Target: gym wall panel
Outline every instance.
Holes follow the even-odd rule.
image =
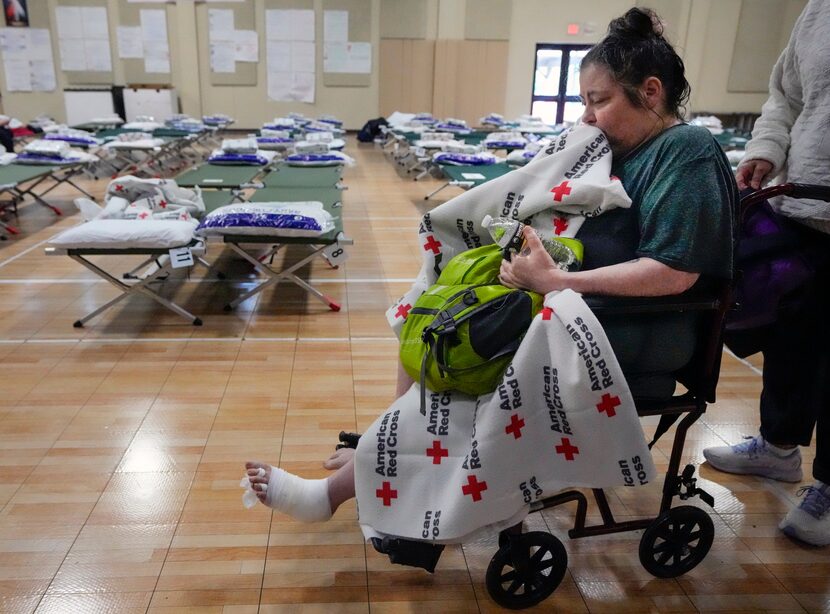
[[[113,69],[110,71],[61,71],[58,31],[57,27],[52,27],[52,44],[57,60],[55,64],[56,71],[63,72],[66,84],[71,86],[102,85],[111,86],[115,81],[115,70],[117,55],[117,49],[112,46],[117,45],[115,25],[117,21],[117,12],[113,11],[113,6],[106,0],[59,0],[55,7],[60,6],[103,7],[107,9],[107,15],[109,35],[110,53]],[[57,18],[53,12],[52,24],[57,24]]]
[[[346,11],[348,15],[348,42],[373,42],[372,30],[373,24],[371,0],[322,0],[322,14],[318,16],[318,22],[320,22],[325,11]],[[340,73],[322,72],[323,84],[327,86],[339,87],[343,86],[366,87],[371,85],[372,73]],[[319,35],[318,48],[322,51],[322,46],[325,42],[323,28],[318,28]],[[376,44],[372,46],[372,70],[376,70],[375,64],[377,51]],[[318,64],[322,66],[322,52]]]
[[[512,5],[511,0],[466,0],[465,31],[465,38],[469,40],[510,40],[511,9]]]
[[[156,3],[137,3],[120,0],[118,7],[118,26],[128,26],[135,27],[141,25],[140,16],[141,10],[164,10],[167,24],[167,39],[170,46],[170,55],[171,73],[149,73],[145,71],[145,64],[143,59],[133,58],[120,58],[117,37],[113,42],[114,62],[122,62],[125,83],[129,85],[140,84],[163,85],[172,85],[174,66],[177,55],[174,51],[171,33],[176,31],[176,6]]]
[[[380,9],[380,39],[391,38],[416,39],[423,39],[427,37],[428,25],[428,13],[427,0],[383,0]]]
[[[782,49],[785,45],[794,24],[792,5],[796,5],[795,17],[807,2],[792,2],[788,0],[743,0],[741,4],[727,86],[728,92],[768,92],[769,75]],[[770,41],[777,41],[778,45],[770,45]],[[777,20],[770,16],[780,16]]]
[[[234,23],[234,28],[238,30],[257,30],[255,3],[251,1],[244,2],[219,2],[203,3],[196,6],[196,14],[198,37],[198,45],[200,56],[205,60],[201,64],[206,70],[200,71],[200,75],[207,75],[212,85],[231,86],[253,86],[257,84],[257,63],[249,62],[236,62],[235,71],[231,73],[215,72],[211,69],[208,16],[211,9],[224,9],[233,11]],[[259,35],[259,56],[261,61],[264,56],[264,38]]]
[[[431,40],[393,39],[382,39],[380,43],[379,78],[380,84],[380,98],[379,111],[381,116],[387,116],[395,111],[412,112],[431,111],[433,100],[433,85],[435,42]]]
[[[482,41],[436,40],[433,104],[432,113],[439,117],[453,117],[466,120],[470,125],[477,125],[479,118],[490,112],[504,113],[505,100],[504,96],[507,80],[507,58],[509,43],[505,41]]]

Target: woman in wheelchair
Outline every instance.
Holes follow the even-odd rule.
[[[682,121],[683,106],[690,95],[682,61],[664,38],[658,17],[649,10],[634,8],[610,24],[608,35],[588,52],[581,65],[580,88],[585,110],[582,121],[605,132],[614,158],[612,172],[621,181],[632,201],[632,207],[615,209],[585,221],[578,234],[586,249],[582,271],[562,272],[553,263],[534,232],[525,228],[526,247],[500,270],[503,284],[544,293],[569,288],[584,294],[627,296],[663,296],[679,294],[712,278],[729,278],[732,270],[732,219],[738,192],[726,157],[706,128],[690,126]],[[245,470],[259,501],[303,521],[326,521],[343,502],[355,496],[355,450],[341,448],[323,466],[337,470],[325,480],[306,480],[261,462],[247,462]],[[612,319],[602,322],[624,372],[644,374],[676,370],[689,360],[695,340],[694,322],[674,314],[632,325],[629,316],[625,325]],[[402,396],[414,382],[399,368],[397,395]]]

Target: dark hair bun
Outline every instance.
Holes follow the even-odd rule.
[[[626,12],[623,16],[613,20],[609,25],[609,35],[625,38],[661,38],[663,33],[659,20],[654,12],[649,9],[639,8],[635,7]]]

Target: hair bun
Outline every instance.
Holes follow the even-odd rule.
[[[619,36],[625,38],[641,38],[645,39],[662,37],[662,27],[655,13],[649,9],[635,7],[629,10],[622,16],[612,21],[609,25],[609,34]]]

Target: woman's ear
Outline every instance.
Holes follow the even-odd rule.
[[[650,76],[645,79],[641,86],[641,91],[644,101],[648,107],[653,110],[661,107],[664,102],[664,90],[663,85],[659,78],[655,76]]]

